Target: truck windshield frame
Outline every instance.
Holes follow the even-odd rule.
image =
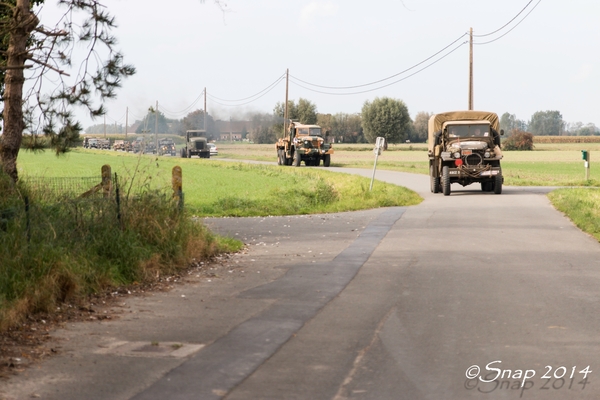
[[[491,128],[489,124],[479,124],[451,124],[447,126],[448,135],[450,138],[454,138],[461,137],[459,138],[472,137],[491,137]]]

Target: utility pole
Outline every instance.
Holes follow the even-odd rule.
[[[125,139],[127,139],[128,127],[128,106],[126,109],[126,113],[125,130]]]
[[[469,63],[469,87],[468,110],[473,110],[473,29],[471,26],[470,31],[470,40]]]
[[[206,101],[207,96],[206,87],[204,89],[204,121],[203,119],[204,124],[203,128],[205,132],[205,136],[206,135],[207,123],[206,118],[207,120],[207,99]]]
[[[289,69],[286,69],[286,86],[285,99],[284,112],[283,133],[283,137],[285,137],[286,131],[286,125],[288,118],[288,98],[289,78]]]
[[[104,121],[103,125],[104,131],[104,139],[106,139],[106,115],[104,115]]]
[[[155,116],[155,150],[158,154],[158,101],[156,101]]]

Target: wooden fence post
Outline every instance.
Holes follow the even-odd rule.
[[[180,210],[183,209],[183,203],[182,180],[182,170],[180,166],[175,166],[172,170],[172,181],[173,197],[176,197],[178,200]]]
[[[107,198],[108,197],[109,197],[112,192],[112,182],[111,169],[110,165],[103,165],[101,169],[102,173],[102,181],[103,197]]]

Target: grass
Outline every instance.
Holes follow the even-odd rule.
[[[596,238],[600,242],[600,189],[594,188],[565,188],[563,189],[558,189],[548,194],[548,196],[554,207],[566,214],[573,222],[577,226],[584,231]]]
[[[600,176],[595,161],[595,151],[600,150],[600,143],[564,143],[562,144],[537,144],[535,151],[505,151],[502,166],[506,185],[516,186],[600,186]],[[427,148],[426,144],[400,144],[391,146],[379,157],[377,168],[391,170],[424,174],[429,174],[428,165]],[[372,168],[374,163],[373,146],[362,144],[334,144],[335,153],[332,157],[332,166],[341,167],[366,168]],[[275,161],[275,151],[273,145],[245,145],[218,144],[221,156],[231,158],[241,158],[265,161]],[[586,181],[584,168],[580,150],[585,148],[591,152],[591,158],[590,179]],[[600,163],[600,155],[597,162]]]
[[[98,175],[102,164],[111,164],[112,171],[124,176],[136,171],[143,171],[143,176],[150,177],[140,184],[155,188],[170,188],[171,170],[176,165],[181,165],[183,173],[183,187],[186,209],[199,216],[249,216],[302,214],[336,212],[390,206],[416,205],[422,200],[417,194],[404,188],[381,182],[374,186],[373,191],[368,191],[370,182],[368,178],[330,172],[322,168],[291,168],[257,164],[222,162],[212,160],[144,156],[106,151],[74,151],[58,159],[51,153],[36,154],[21,153],[19,157],[20,174],[25,179],[29,176],[83,176]]]

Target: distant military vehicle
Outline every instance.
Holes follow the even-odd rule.
[[[176,156],[176,149],[174,141],[170,138],[164,138],[159,140],[158,149],[158,155],[163,155]]]
[[[84,137],[83,143],[83,147],[87,149],[95,149],[99,148],[98,145],[98,140],[100,140],[96,138]]]
[[[324,167],[329,167],[331,162],[331,155],[334,152],[332,144],[327,143],[328,132],[323,138],[321,126],[315,125],[306,125],[295,122],[291,122],[285,136],[277,141],[276,145],[278,165],[288,165],[299,166],[303,160],[306,166],[319,166],[322,159]]]
[[[433,193],[443,192],[446,196],[451,194],[451,183],[457,183],[464,186],[477,182],[481,183],[481,191],[502,194],[503,177],[500,162],[502,158],[500,135],[504,134],[503,130],[499,130],[499,119],[496,113],[471,110],[441,113],[434,115],[429,119],[428,130],[428,151],[431,189]]]
[[[193,156],[197,156],[201,158],[210,158],[210,150],[207,145],[206,130],[187,130],[186,133],[186,145],[181,151],[181,157],[186,158],[190,158]]]

